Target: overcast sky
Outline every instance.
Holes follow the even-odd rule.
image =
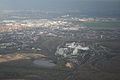
[[[42,10],[47,9],[45,10],[50,9],[82,9],[93,8],[97,9],[105,7],[115,8],[114,9],[119,7],[120,0],[0,0],[0,9],[44,9]]]

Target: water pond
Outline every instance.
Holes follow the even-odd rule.
[[[33,62],[33,63],[40,66],[41,67],[49,67],[47,68],[51,67],[49,68],[54,67],[57,65],[51,61],[43,60],[36,60],[34,61]]]

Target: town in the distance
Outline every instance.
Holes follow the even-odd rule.
[[[120,18],[106,17],[101,17],[82,15],[67,14],[63,12],[51,11],[45,12],[47,11],[27,10],[28,11],[20,10],[1,10],[0,13],[0,69],[0,78],[4,77],[9,78],[15,80],[12,78],[19,79],[23,78],[23,80],[32,80],[31,77],[35,80],[44,79],[44,78],[46,73],[48,75],[45,79],[46,80],[78,80],[81,75],[87,74],[92,76],[89,80],[99,80],[98,77],[104,75],[109,77],[100,77],[100,80],[109,80],[109,79],[111,75],[113,76],[114,80],[118,80],[118,74],[120,70],[120,64],[119,66],[120,56]],[[49,75],[53,76],[64,75],[58,79],[56,76],[54,79],[49,76]],[[15,71],[19,68],[21,70],[17,71]],[[86,77],[82,75],[83,79]],[[26,68],[30,71],[25,70]],[[57,73],[55,74],[50,74],[52,73]],[[38,75],[43,75],[42,77]],[[96,79],[91,78],[93,77]],[[96,76],[95,78],[94,75]]]

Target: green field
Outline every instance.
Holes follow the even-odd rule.
[[[120,22],[84,22],[80,23],[88,27],[99,28],[120,28]]]

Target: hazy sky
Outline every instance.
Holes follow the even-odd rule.
[[[119,7],[120,0],[0,0],[0,9],[44,9],[42,10],[47,9],[85,9],[92,8],[97,9],[105,7],[115,8],[114,9]]]

